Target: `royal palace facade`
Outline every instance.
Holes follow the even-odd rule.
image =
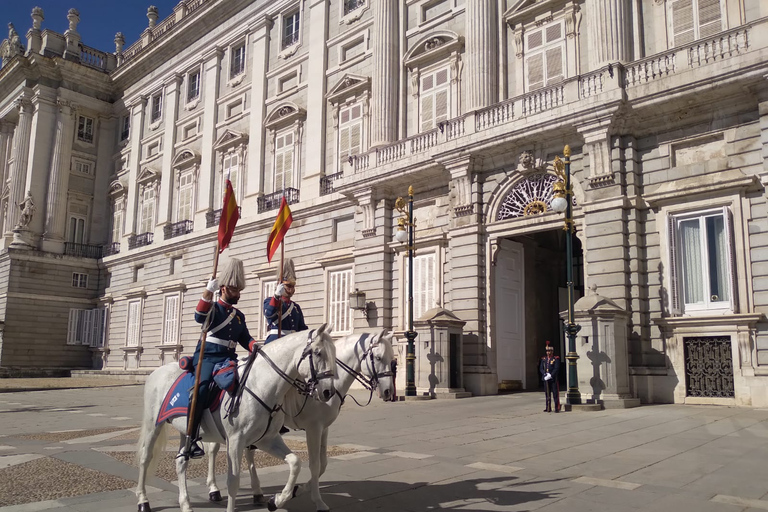
[[[71,8],[63,35],[44,28],[45,14],[37,7],[25,36],[12,27],[0,47],[0,161],[2,249],[0,256],[0,368],[90,368],[139,373],[191,353],[200,334],[192,313],[213,266],[224,179],[229,174],[242,215],[225,255],[244,259],[248,280],[241,304],[254,338],[265,338],[260,304],[276,286],[276,263],[266,263],[266,239],[283,195],[291,206],[294,222],[285,240],[285,253],[294,259],[298,276],[297,296],[310,326],[332,321],[337,334],[390,328],[398,332],[402,370],[407,314],[407,248],[393,239],[400,216],[395,199],[414,189],[413,304],[416,329],[418,391],[446,397],[464,391],[483,396],[507,388],[537,389],[545,339],[563,356],[562,311],[567,310],[566,264],[574,262],[579,385],[583,398],[603,401],[606,407],[648,403],[717,403],[768,407],[768,3],[753,0],[183,0],[168,14],[149,7],[147,28],[133,45],[117,34],[113,53],[85,46],[78,33],[79,13]],[[552,210],[553,160],[570,145],[576,242],[571,259],[566,258],[563,215]],[[364,308],[352,309],[349,294],[363,299]]]

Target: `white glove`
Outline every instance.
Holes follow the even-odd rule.
[[[274,295],[276,298],[280,298],[287,295],[284,284],[280,283],[276,288]]]
[[[544,378],[545,381],[551,380],[552,378],[551,374],[549,373],[547,373]]]
[[[206,286],[206,290],[210,291],[211,293],[215,293],[219,291],[220,287],[216,278],[212,278],[207,284]]]

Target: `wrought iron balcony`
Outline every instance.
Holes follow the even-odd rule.
[[[297,43],[299,39],[299,34],[298,30],[287,34],[283,37],[282,48],[284,49],[289,47]]]
[[[131,235],[129,238],[129,250],[144,246],[149,245],[153,242],[153,232],[146,232],[141,234],[135,235]]]
[[[103,257],[109,256],[120,253],[120,243],[118,242],[113,242],[103,247]]]
[[[346,15],[353,11],[365,6],[366,0],[344,0],[344,15]]]
[[[219,210],[210,211],[206,213],[206,228],[208,228],[219,224],[221,216],[222,209],[217,209]],[[241,211],[241,207],[238,206],[238,216],[242,215]]]
[[[87,258],[97,259],[102,257],[102,246],[96,245],[91,245],[66,242],[65,245],[65,255]]]
[[[191,220],[184,220],[175,223],[164,225],[164,237],[166,240],[172,238],[183,235],[189,233],[193,231],[194,222]]]
[[[343,171],[339,171],[339,172],[321,177],[321,195],[326,195],[332,193],[334,190],[333,186],[333,182],[343,177]]]
[[[294,204],[299,202],[299,190],[294,188],[287,188],[258,198],[258,213],[278,209],[280,206],[282,197],[285,195],[286,201],[289,205]]]

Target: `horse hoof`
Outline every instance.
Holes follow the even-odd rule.
[[[222,501],[222,497],[220,491],[214,491],[209,493],[209,501],[214,502],[220,502]]]
[[[253,504],[262,507],[268,504],[268,500],[265,498],[263,494],[256,494],[258,495],[253,495]]]
[[[144,502],[146,503],[142,503],[138,504],[138,512],[151,512],[151,510],[150,506],[148,502]]]
[[[267,507],[270,512],[273,512],[277,510],[277,508],[274,497],[273,497],[271,498],[270,498],[267,504]]]

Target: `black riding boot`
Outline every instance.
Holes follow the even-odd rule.
[[[200,425],[202,418],[202,414],[205,409],[200,402],[197,403],[193,422],[191,439],[187,439],[185,446],[181,448],[178,456],[183,456],[189,458],[198,459],[203,457],[205,453],[199,443],[200,439],[199,434]],[[187,419],[190,415],[191,402],[188,410]],[[187,451],[187,446],[189,446],[189,451]]]

